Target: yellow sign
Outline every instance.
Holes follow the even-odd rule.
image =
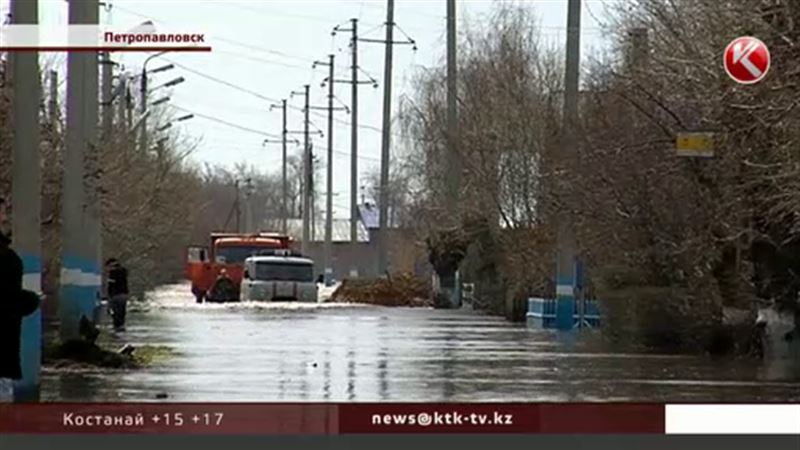
[[[696,157],[714,157],[714,133],[710,132],[684,132],[677,135],[676,144],[677,153],[679,156]]]

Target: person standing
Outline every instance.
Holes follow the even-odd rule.
[[[4,199],[0,196],[0,403],[8,403],[13,401],[13,381],[22,378],[20,354],[22,318],[36,311],[40,302],[39,296],[33,292],[22,289],[23,266],[20,258],[10,246],[11,242],[10,233],[7,227],[6,205]]]
[[[116,258],[110,258],[105,264],[107,272],[107,295],[109,299],[109,304],[115,331],[124,331],[129,290],[128,289],[127,271]]]

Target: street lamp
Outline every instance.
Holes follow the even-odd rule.
[[[140,83],[140,111],[142,115],[141,122],[142,122],[141,139],[141,147],[144,152],[148,149],[146,118],[148,117],[145,114],[147,110],[147,95],[148,89],[147,66],[150,61],[166,53],[166,51],[162,51],[152,55],[145,59],[142,67]],[[153,70],[153,73],[166,71],[174,67],[171,63]]]
[[[185,81],[184,77],[178,77],[168,82],[156,87],[151,90],[151,92],[161,88],[164,88],[173,87],[184,82]]]
[[[167,102],[170,101],[171,98],[169,96],[165,96],[153,102],[152,102],[150,106],[156,106]]]
[[[244,194],[245,196],[245,227],[247,233],[251,233],[255,232],[254,228],[253,205],[252,206],[253,197],[256,191],[253,180],[249,177],[244,180],[245,188]]]
[[[174,64],[170,63],[171,64],[168,64],[152,70],[148,72],[152,74],[174,69]]]
[[[147,57],[143,64],[142,71],[140,77],[141,112],[143,113],[146,109],[147,81],[147,66],[150,61],[155,58],[167,53],[166,51],[162,51]],[[152,71],[152,73],[162,72],[170,69],[174,67],[174,64],[169,64],[158,68]]]
[[[163,55],[167,53],[167,51],[161,51],[147,57],[143,65],[143,73],[146,73],[146,68],[148,63],[153,59]]]
[[[188,114],[177,118],[158,128],[157,127],[157,131],[163,131],[172,127],[173,124],[191,119],[195,116],[192,114]]]

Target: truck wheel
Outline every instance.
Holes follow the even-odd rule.
[[[226,302],[238,300],[238,289],[231,279],[224,278],[219,280],[218,280],[212,288],[207,298],[207,301],[220,302]]]

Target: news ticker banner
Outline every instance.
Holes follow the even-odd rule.
[[[149,21],[129,29],[104,25],[38,25],[6,24],[0,25],[0,51],[129,51],[154,52],[152,51],[211,51],[212,47],[208,36],[199,30],[190,27],[162,29],[158,29]]]
[[[800,435],[800,404],[668,404],[598,403],[576,404],[545,403],[541,404],[475,404],[347,403],[343,404],[181,403],[139,403],[93,404],[93,403],[0,404],[0,434],[58,433],[100,434],[119,433],[146,434],[203,434],[234,435],[309,434],[337,435],[350,434],[453,433],[596,434],[764,434]]]

